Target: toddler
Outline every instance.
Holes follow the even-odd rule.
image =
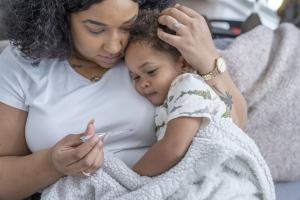
[[[153,105],[157,106],[155,116],[156,133],[158,142],[154,144],[142,158],[134,165],[133,170],[141,175],[150,176],[154,176],[162,173],[174,166],[184,156],[190,145],[195,135],[203,128],[208,125],[212,117],[232,119],[230,118],[231,105],[230,98],[226,105],[221,99],[205,82],[201,76],[194,73],[188,64],[177,50],[157,37],[159,11],[147,10],[141,12],[137,21],[131,32],[131,37],[125,55],[125,61],[138,93],[148,99]],[[168,28],[162,27],[166,32],[173,33]]]

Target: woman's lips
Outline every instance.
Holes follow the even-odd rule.
[[[112,64],[117,62],[120,58],[120,55],[112,57],[108,57],[99,55],[98,58],[102,59],[100,60],[108,64]]]

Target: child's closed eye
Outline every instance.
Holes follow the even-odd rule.
[[[132,76],[132,80],[136,81],[140,79],[140,76]]]
[[[155,70],[151,70],[146,73],[149,75],[154,75],[157,71],[157,69],[153,69]]]

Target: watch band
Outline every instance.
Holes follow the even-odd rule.
[[[210,80],[217,76],[218,75],[217,66],[215,66],[213,70],[206,74],[200,74],[202,78],[206,81]]]
[[[212,70],[206,74],[200,74],[202,78],[206,81],[208,81],[216,77],[216,76],[225,72],[227,67],[226,64],[225,60],[221,57],[220,57],[216,59],[215,60],[215,61],[213,70]]]

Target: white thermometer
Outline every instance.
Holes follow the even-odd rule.
[[[121,136],[127,135],[133,132],[133,129],[129,129],[125,130],[111,131],[110,131],[98,133],[95,133],[95,135],[97,135],[101,137],[103,137],[103,142],[105,139],[106,141],[109,136],[123,135]],[[94,135],[88,135],[90,136],[85,135],[79,138],[82,142],[86,142],[87,140],[93,136]]]

